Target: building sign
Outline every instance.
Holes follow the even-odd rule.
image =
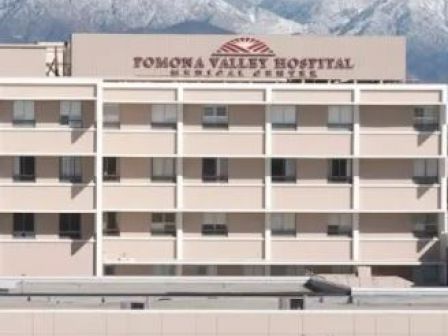
[[[319,71],[326,70],[351,70],[356,67],[351,57],[308,57],[292,56],[286,57],[277,55],[266,43],[258,39],[250,37],[238,37],[223,44],[208,57],[179,56],[159,56],[147,55],[135,56],[132,61],[133,68],[139,71],[140,76],[144,76],[145,71],[168,72],[170,77],[182,77],[231,78],[269,78],[286,79],[290,78],[303,79],[319,79]]]

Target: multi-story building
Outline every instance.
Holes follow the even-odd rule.
[[[446,169],[447,139],[447,87],[443,85],[406,83],[405,42],[402,38],[264,36],[240,39],[229,36],[74,35],[68,44],[7,45],[0,47],[0,55],[5,71],[0,79],[0,275],[5,277],[28,276],[61,277],[189,275],[226,276],[294,276],[310,272],[318,274],[344,274],[361,286],[404,285],[411,283],[430,285],[446,283],[447,184]]]

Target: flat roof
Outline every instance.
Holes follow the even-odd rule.
[[[299,300],[304,310],[382,310],[386,309],[403,310],[423,310],[448,309],[448,288],[366,289],[352,289],[350,294],[336,295],[329,293],[314,293],[306,285],[310,277],[272,277],[268,279],[259,277],[242,278],[238,277],[175,277],[129,278],[44,279],[32,278],[0,280],[0,310],[17,309],[77,309],[100,310],[135,309],[169,310],[291,310],[291,299]]]

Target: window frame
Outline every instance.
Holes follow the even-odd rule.
[[[431,213],[422,213],[420,214],[414,214],[413,218],[413,233],[415,237],[422,238],[428,238],[438,236],[438,218],[437,214]]]
[[[275,158],[271,158],[271,181],[274,183],[297,183],[297,159]],[[282,162],[282,169],[284,173],[281,175],[274,175],[274,164]]]
[[[413,125],[415,130],[423,132],[433,132],[439,130],[440,126],[440,113],[437,109],[437,106],[420,106],[414,107],[413,114]]]
[[[151,126],[155,128],[170,128],[177,129],[178,112],[178,108],[176,104],[153,104],[151,107]],[[163,114],[162,115],[161,121],[154,120],[154,116],[159,113]],[[174,120],[171,120],[169,117],[170,112],[174,114]]]
[[[202,219],[201,232],[202,236],[223,236],[227,237],[229,234],[227,218],[227,214],[223,213],[203,213]]]
[[[202,126],[205,128],[229,128],[229,107],[226,105],[207,105],[203,107],[202,116]],[[219,116],[221,111],[219,110],[224,108],[225,116]],[[211,112],[211,115],[207,116],[207,112]]]
[[[328,180],[329,182],[338,183],[352,183],[352,160],[350,159],[329,159],[328,162]],[[336,172],[337,171],[339,171],[339,174],[334,174],[335,172],[335,164],[337,164]],[[344,167],[341,166],[342,163],[344,163]],[[345,170],[345,174],[341,173]]]
[[[80,213],[60,213],[59,216],[59,238],[64,238],[74,240],[80,240],[82,237],[82,228],[81,221],[82,221]],[[64,225],[68,225],[68,229],[63,227]]]
[[[13,103],[13,107],[12,120],[13,126],[20,127],[35,127],[36,123],[35,102],[28,100],[15,100]]]
[[[415,159],[413,162],[413,176],[412,178],[415,184],[423,184],[428,185],[435,184],[439,182],[439,163],[438,159]],[[429,174],[431,170],[436,174]],[[431,165],[435,165],[432,168]]]
[[[203,182],[223,182],[227,183],[229,179],[229,160],[226,158],[202,158],[201,165],[201,174]],[[213,170],[215,171],[214,175],[209,175],[205,173],[207,162],[213,162]]]
[[[36,237],[35,222],[35,213],[13,213],[13,225],[12,234],[13,238],[21,239],[33,239]],[[28,219],[30,222],[27,223]]]
[[[60,182],[67,182],[75,184],[76,183],[82,183],[82,158],[74,156],[64,156],[59,158],[59,178]],[[69,166],[69,172],[64,171]],[[63,162],[69,160],[68,164]]]
[[[270,222],[271,234],[274,236],[293,236],[293,237],[297,236],[297,221],[296,214],[292,213],[272,213],[270,216]],[[275,225],[277,224],[281,224],[277,227]]]
[[[350,105],[329,105],[328,108],[328,112],[327,125],[328,129],[353,130],[353,107]]]
[[[83,128],[82,109],[82,102],[75,100],[65,100],[60,102],[60,125],[67,126],[71,128]]]
[[[327,236],[346,236],[351,237],[353,229],[353,222],[352,215],[344,213],[344,214],[333,213],[328,215],[327,228]]]
[[[121,113],[120,104],[108,103],[107,103],[103,105],[103,127],[107,129],[111,128],[112,129],[119,129],[121,126]],[[108,117],[109,119],[112,115],[114,117],[109,120]]]
[[[116,212],[105,212],[103,216],[103,233],[107,236],[120,236],[120,232],[118,222],[118,213]]]
[[[295,105],[273,105],[270,107],[271,123],[272,129],[296,129],[297,127],[298,118],[297,114],[297,110]],[[293,121],[288,119],[288,114],[293,115]]]
[[[119,168],[120,162],[119,158],[115,157],[103,157],[103,181],[109,182],[112,181],[120,181],[120,170]],[[110,166],[111,168],[110,161],[113,161],[115,166],[114,173],[110,174],[109,171]]]
[[[176,217],[174,213],[151,213],[151,221],[150,230],[151,236],[165,236],[176,237]],[[160,219],[155,218],[160,216]]]
[[[166,182],[175,183],[177,178],[176,173],[177,175],[176,168],[176,163],[177,163],[175,158],[159,158],[153,157],[151,160],[151,182]],[[158,164],[161,164],[162,168],[162,174],[158,174],[159,169]]]
[[[13,180],[16,182],[35,182],[36,180],[36,158],[33,156],[16,156],[18,157],[14,157],[13,164]],[[25,161],[30,159],[32,163],[31,168],[32,166],[32,173],[28,174],[23,172],[25,171],[24,167],[26,166]]]

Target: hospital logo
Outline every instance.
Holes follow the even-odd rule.
[[[239,37],[225,43],[212,55],[215,56],[261,56],[272,57],[276,55],[269,46],[265,43],[255,38],[249,37]]]

